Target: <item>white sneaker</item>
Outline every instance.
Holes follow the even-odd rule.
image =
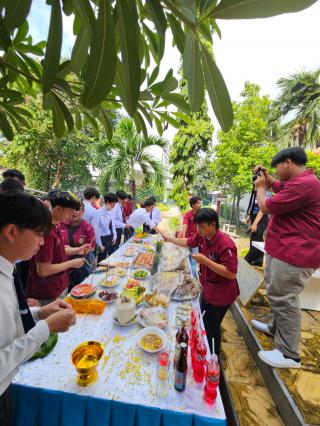
[[[265,334],[272,336],[274,335],[270,332],[270,330],[267,324],[264,323],[256,320],[252,320],[251,323],[252,326],[259,331],[264,333]]]
[[[289,358],[285,358],[281,352],[277,349],[270,351],[259,351],[258,354],[261,360],[265,362],[267,364],[273,367],[278,368],[297,368],[295,369],[301,368],[301,363]]]

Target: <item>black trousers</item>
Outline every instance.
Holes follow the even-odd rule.
[[[203,313],[205,311],[203,318],[203,320],[207,336],[210,351],[212,354],[212,338],[214,338],[215,349],[215,353],[219,356],[221,348],[221,324],[226,313],[230,305],[220,306],[216,306],[205,302],[202,296],[200,302],[201,312]]]
[[[10,414],[11,390],[11,386],[9,386],[9,387],[0,397],[0,426],[9,426],[11,425]]]
[[[116,250],[120,247],[122,235],[123,233],[123,229],[121,228],[116,228],[117,236],[116,238],[115,249]]]
[[[149,234],[156,234],[156,230],[155,229],[151,229],[149,225],[144,224],[143,227],[143,232],[145,232]]]
[[[263,266],[263,260],[264,254],[259,249],[255,248],[252,244],[253,241],[258,241],[263,242],[264,233],[267,228],[268,222],[269,220],[268,215],[264,215],[261,219],[257,226],[257,232],[251,233],[250,240],[250,247],[249,251],[245,257],[245,260],[250,264],[257,266]],[[252,225],[255,219],[256,219],[256,215],[250,215],[250,221]]]
[[[101,240],[102,244],[105,248],[105,250],[104,251],[99,253],[98,258],[98,262],[100,262],[106,258],[106,257],[111,255],[115,250],[115,248],[116,244],[112,244],[113,236],[109,235],[107,236],[101,236]]]
[[[124,231],[124,240],[125,242],[131,238],[132,237],[133,237],[134,232],[134,228],[130,227],[132,228],[125,228]]]

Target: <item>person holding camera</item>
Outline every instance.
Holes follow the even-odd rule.
[[[273,316],[272,321],[268,324],[253,320],[252,325],[258,330],[274,337],[275,349],[271,351],[260,351],[259,356],[264,362],[273,367],[282,368],[301,368],[301,361],[299,351],[299,345],[301,329],[301,312],[299,300],[299,295],[310,280],[313,273],[320,265],[320,182],[311,170],[306,170],[307,156],[304,150],[299,147],[291,147],[281,151],[273,158],[271,166],[276,168],[277,181],[262,167],[262,176],[257,178],[255,185],[259,207],[263,213],[271,215],[265,247],[267,253],[265,275],[265,284]],[[272,198],[268,199],[266,193],[270,187],[275,194]]]
[[[253,266],[263,267],[263,260],[264,256],[263,252],[258,249],[251,244],[255,241],[264,242],[264,234],[267,228],[269,219],[268,214],[264,214],[260,209],[258,203],[256,195],[256,190],[254,187],[253,189],[247,211],[247,219],[246,223],[250,223],[251,225],[248,231],[251,231],[250,238],[250,247],[248,252],[244,259]],[[253,170],[253,177],[252,175],[253,185],[254,185],[255,180],[261,175],[262,165],[257,165]],[[270,196],[271,196],[271,193],[266,193]]]

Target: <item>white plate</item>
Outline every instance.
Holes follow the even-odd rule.
[[[137,339],[138,337],[138,346],[143,350],[146,352],[151,353],[156,353],[162,351],[165,347],[167,343],[167,336],[165,332],[159,328],[155,327],[149,327],[142,329],[138,334]],[[150,350],[144,349],[141,345],[141,341],[144,336],[148,335],[149,334],[155,334],[159,336],[162,340],[162,345],[159,349],[155,350]]]
[[[100,292],[105,291],[109,291],[107,290],[101,290],[98,292],[98,296],[99,300],[103,301],[104,303],[109,304],[113,303],[117,301],[119,297],[119,293],[116,292],[114,293],[117,293],[117,298],[113,299],[114,300],[107,301],[103,299],[99,296]]]
[[[146,327],[144,328],[150,327],[150,323],[149,325],[145,323],[145,319],[140,315],[142,314],[144,310],[153,309],[158,309],[162,311],[166,316],[166,319],[164,320],[164,324],[160,326],[158,323],[158,325],[154,325],[154,327],[163,329],[164,328],[168,325],[169,321],[169,319],[167,313],[165,309],[161,307],[151,307],[149,308],[141,309],[140,314],[139,312],[138,320],[141,326]]]
[[[151,272],[144,268],[139,268],[135,269],[132,273],[132,277],[135,279],[140,280],[144,280],[150,277],[151,276]],[[141,271],[139,270],[147,272],[147,275],[144,277],[137,277],[134,275],[137,271]]]
[[[115,283],[111,285],[106,285],[105,283],[106,281],[110,281],[111,283],[112,279],[108,280],[109,279],[105,279],[99,284],[106,289],[111,289],[117,287],[119,284],[119,277],[115,277],[117,278]],[[109,278],[111,277],[106,277]]]

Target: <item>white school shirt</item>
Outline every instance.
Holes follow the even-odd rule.
[[[151,221],[157,225],[161,222],[161,216],[159,208],[155,207],[154,207],[151,213],[149,213],[149,215],[151,219]]]
[[[13,275],[14,265],[2,256],[0,256],[0,396],[7,389],[18,370],[19,366],[29,359],[49,337],[49,328],[45,320],[39,320],[38,312],[39,308],[32,308],[30,309],[36,324],[26,335],[24,331],[16,294],[13,281]]]
[[[110,234],[110,221],[112,224],[113,236],[117,237],[116,236],[116,231],[114,218],[113,211],[106,208],[106,206],[104,206],[99,210],[100,224],[100,235],[103,236],[109,236]]]
[[[139,227],[144,224],[148,224],[151,228],[155,228],[156,225],[151,221],[150,217],[150,213],[147,212],[145,208],[138,208],[131,214],[127,222],[129,224],[135,229]]]
[[[124,223],[123,218],[123,209],[122,205],[118,202],[117,202],[113,210],[115,225],[115,226],[118,230],[119,228],[124,229],[126,224]]]
[[[99,211],[93,207],[89,200],[84,200],[84,206],[85,208],[83,216],[83,220],[84,220],[91,224],[95,231],[96,241],[97,246],[102,246],[100,235],[100,224]]]

